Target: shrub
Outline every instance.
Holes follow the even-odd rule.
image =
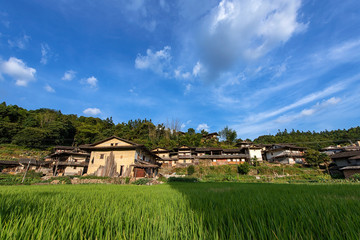
[[[198,182],[200,181],[196,178],[183,178],[171,177],[166,181],[171,182]]]
[[[152,180],[148,178],[142,178],[140,179],[139,179],[133,182],[132,184],[137,185],[145,185]]]
[[[237,171],[239,174],[246,175],[250,172],[250,166],[249,164],[245,162],[246,163],[241,164],[237,166]]]
[[[360,182],[360,174],[357,173],[353,175],[349,178],[351,181]]]
[[[165,182],[167,182],[167,178],[166,178],[163,176],[162,176],[158,178],[158,181]]]
[[[193,175],[195,172],[195,167],[193,165],[189,165],[191,166],[188,166],[187,171],[187,175]]]
[[[125,184],[129,184],[130,182],[130,177],[125,177]]]

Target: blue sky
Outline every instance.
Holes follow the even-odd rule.
[[[95,1],[87,0],[13,0],[0,2],[0,100],[29,109],[48,108],[60,110],[64,113],[104,118],[112,116],[115,123],[140,118],[152,119],[155,124],[178,119],[184,132],[191,127],[197,130],[218,131],[227,125],[236,130],[240,138],[251,138],[285,129],[318,131],[359,126],[360,112],[360,2],[356,0],[339,1],[261,0],[256,1],[244,0],[196,0],[169,1],[163,0],[136,0],[132,1],[112,0]]]

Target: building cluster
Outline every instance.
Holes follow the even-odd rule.
[[[254,145],[252,142],[242,142],[237,144],[237,148],[230,149],[226,149],[214,147],[195,147],[183,146],[170,150],[163,148],[156,148],[151,151],[159,157],[160,157],[159,162],[164,166],[181,166],[195,164],[213,165],[236,164],[240,164],[246,162],[262,161],[277,162],[284,164],[304,163],[304,152],[305,148],[299,147],[293,145],[285,144]]]
[[[151,177],[156,176],[160,167],[178,167],[201,164],[207,166],[241,164],[247,162],[251,163],[264,161],[285,164],[305,163],[304,154],[305,148],[287,144],[264,144],[256,145],[251,142],[244,141],[237,144],[235,148],[227,149],[216,147],[199,147],[181,146],[170,150],[160,147],[150,150],[143,145],[132,142],[115,136],[114,136],[92,144],[81,145],[77,147],[59,146],[55,147],[53,153],[46,157],[45,161],[38,161],[26,159],[18,161],[0,161],[0,168],[5,171],[28,170],[36,170],[48,175],[58,176],[77,175],[88,175],[114,177]],[[321,150],[326,154],[331,155],[332,159],[347,177],[357,171],[360,171],[360,151],[359,147],[353,146],[351,147],[329,147]]]
[[[330,146],[326,148],[321,149],[322,152],[325,153],[330,156],[332,160],[335,164],[336,166],[332,169],[335,171],[340,171],[344,174],[345,178],[349,178],[351,176],[355,174],[360,174],[360,141],[357,141],[356,143],[349,146],[343,146],[345,147],[337,146]]]

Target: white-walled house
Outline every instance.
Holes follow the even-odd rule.
[[[297,163],[301,164],[304,163],[304,150],[307,148],[286,144],[273,144],[271,148],[266,151],[266,159],[270,162],[279,162],[283,164],[293,164]]]

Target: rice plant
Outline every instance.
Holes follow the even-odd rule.
[[[0,186],[0,239],[360,239],[360,185],[350,184],[329,185],[325,184],[312,185],[298,184],[250,184],[228,183],[170,183],[155,186],[117,185],[66,185],[44,186]]]

